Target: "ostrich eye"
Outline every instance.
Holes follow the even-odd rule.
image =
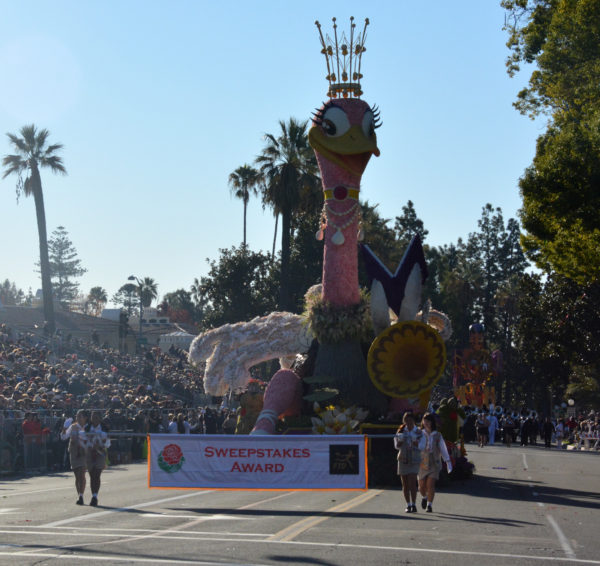
[[[362,121],[362,128],[365,136],[370,137],[372,136],[375,130],[375,122],[372,110],[367,110],[364,115]]]
[[[322,118],[322,126],[326,134],[331,137],[339,137],[346,133],[350,128],[350,122],[345,112],[339,107],[332,106],[332,107],[326,109]]]

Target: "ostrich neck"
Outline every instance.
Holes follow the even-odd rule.
[[[342,307],[357,304],[360,299],[358,283],[358,262],[357,243],[358,217],[354,217],[347,227],[340,230],[344,237],[344,243],[340,245],[333,244],[332,239],[340,227],[346,224],[352,217],[356,209],[345,215],[328,214],[328,222],[324,234],[324,248],[322,281],[323,285],[322,296],[323,300],[335,306]],[[360,188],[361,177],[352,174],[327,160],[317,153],[317,159],[321,173],[323,189],[333,189],[340,185],[356,189]],[[334,198],[325,201],[330,211],[340,213],[350,210],[357,201],[350,198],[338,201]]]

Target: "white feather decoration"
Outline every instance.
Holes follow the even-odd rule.
[[[191,364],[198,364],[206,361],[204,384],[205,391],[209,394],[217,396],[224,395],[228,389],[237,390],[244,388],[251,377],[249,369],[258,363],[277,358],[286,358],[308,350],[313,339],[309,332],[304,318],[296,314],[285,312],[275,312],[263,317],[257,317],[251,321],[225,325],[206,332],[195,338],[191,345],[188,357]]]
[[[384,330],[390,326],[390,311],[383,286],[379,280],[373,279],[371,287],[371,316],[374,330],[376,335],[378,335]]]
[[[422,276],[420,264],[415,264],[412,269],[406,283],[404,297],[402,301],[398,318],[399,322],[407,321],[415,320],[421,302],[422,284]]]

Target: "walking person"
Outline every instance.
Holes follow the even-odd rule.
[[[100,475],[106,466],[106,460],[107,450],[110,446],[110,440],[108,437],[108,431],[102,423],[100,413],[96,411],[92,413],[91,421],[86,427],[86,463],[88,472],[90,476],[90,485],[92,493],[91,506],[98,506],[98,495],[101,483]]]
[[[562,450],[563,446],[562,446],[564,434],[565,434],[565,424],[564,419],[560,419],[555,427],[555,433],[556,437],[557,449]]]
[[[480,448],[484,446],[488,443],[489,427],[489,421],[486,416],[486,415],[483,411],[478,414],[476,422],[477,435]]]
[[[507,447],[511,447],[512,443],[515,426],[515,420],[511,414],[507,414],[505,417],[503,422],[504,438]]]
[[[76,489],[78,494],[78,498],[75,504],[84,505],[83,496],[86,485],[86,441],[85,426],[87,422],[87,413],[83,410],[79,410],[76,415],[76,420],[70,424],[68,428],[63,428],[61,435],[62,440],[69,440],[68,449],[70,460],[71,468],[74,472]]]
[[[489,444],[494,446],[495,441],[495,437],[498,426],[498,420],[495,413],[491,411],[489,418],[488,417],[489,425],[488,429],[489,435]]]
[[[418,485],[417,482],[417,476],[421,461],[421,451],[425,446],[425,437],[421,430],[416,427],[414,415],[408,412],[404,414],[403,423],[399,428],[394,438],[394,445],[398,453],[397,459],[398,463],[398,474],[401,478],[404,496],[407,504],[405,512],[409,513],[413,513],[417,512],[416,502]]]
[[[432,505],[435,494],[435,484],[440,472],[442,468],[442,459],[446,462],[448,474],[452,471],[452,465],[445,442],[441,434],[437,430],[435,415],[428,413],[423,416],[422,423],[422,431],[425,438],[425,445],[421,452],[421,461],[418,474],[419,488],[422,497],[421,504],[422,508],[428,512],[432,512]]]
[[[551,448],[552,436],[555,432],[555,428],[549,416],[547,416],[543,425],[543,433],[545,445],[546,448]]]

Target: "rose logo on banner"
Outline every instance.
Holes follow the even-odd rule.
[[[166,472],[171,473],[179,471],[185,461],[181,448],[176,444],[167,444],[158,455],[158,464],[160,468]]]

